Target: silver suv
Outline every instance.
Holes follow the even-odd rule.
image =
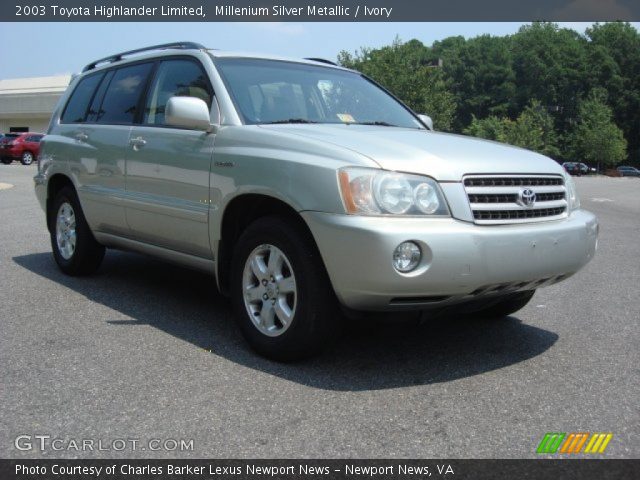
[[[435,132],[428,116],[418,115],[368,77],[320,59],[293,60],[210,50],[193,43],[174,43],[121,53],[89,64],[74,80],[56,108],[41,149],[35,190],[46,215],[55,261],[69,275],[89,274],[99,267],[107,247],[141,252],[214,274],[220,291],[230,296],[238,323],[248,342],[259,352],[274,359],[289,360],[314,354],[326,343],[344,312],[420,309],[495,316],[513,313],[529,302],[536,289],[564,280],[584,266],[594,255],[598,230],[597,218],[581,208],[572,178],[554,161],[532,152],[491,142]]]

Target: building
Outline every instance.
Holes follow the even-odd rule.
[[[50,117],[60,97],[66,89],[71,79],[71,75],[0,80],[0,133],[7,132],[21,132],[25,131],[42,132],[46,131]]]

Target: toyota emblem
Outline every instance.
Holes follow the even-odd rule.
[[[519,202],[522,206],[531,207],[535,204],[536,200],[536,193],[532,190],[527,188],[520,191],[519,196]]]

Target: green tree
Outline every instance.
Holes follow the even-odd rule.
[[[515,121],[505,118],[499,118],[494,115],[481,120],[474,117],[469,127],[464,130],[466,134],[510,144],[531,150],[552,157],[558,157],[560,153],[558,146],[558,136],[555,130],[553,119],[540,103],[540,102],[533,100]]]
[[[591,87],[604,87],[608,94],[608,103],[612,106],[615,122],[623,131],[629,145],[629,151],[632,158],[636,163],[640,162],[640,33],[631,24],[622,22],[613,22],[602,24],[596,24],[587,30],[586,34],[590,41],[592,76],[592,82]]]
[[[560,27],[555,23],[535,22],[530,25],[523,26],[512,38],[514,62],[513,66],[516,77],[517,91],[516,96],[517,110],[522,112],[532,99],[536,99],[557,116],[557,126],[564,130],[571,119],[575,117],[579,98],[587,90],[590,68],[587,62],[587,40],[575,31]]]
[[[433,119],[437,130],[450,130],[453,123],[456,108],[454,95],[449,91],[442,72],[434,65],[434,61],[431,51],[416,39],[405,43],[396,38],[392,45],[376,49],[364,48],[354,54],[343,51],[338,55],[338,62],[344,66],[361,72],[375,80],[396,95],[412,109],[416,112],[429,114]]]
[[[482,119],[473,116],[470,124],[464,131],[465,134],[472,136],[500,142],[504,143],[508,143],[508,139],[507,130],[509,129],[508,125],[511,121],[507,119],[492,116]]]
[[[512,65],[511,41],[510,37],[493,37],[489,34],[466,40],[460,37],[454,37],[454,41],[436,42],[433,47],[434,54],[443,60],[443,72],[456,98],[457,108],[455,125],[458,130],[471,122],[472,117],[484,118],[491,115],[506,116],[513,112],[515,106],[514,101],[516,92],[515,75]]]
[[[363,71],[396,94],[417,112],[430,114],[439,129],[467,133],[520,145],[554,157],[568,159],[575,139],[571,137],[579,117],[580,99],[587,98],[593,89],[602,88],[607,92],[602,101],[611,108],[614,122],[622,130],[627,142],[630,161],[640,166],[640,32],[630,23],[614,22],[593,25],[584,35],[553,23],[535,22],[521,28],[516,34],[502,37],[486,35],[468,39],[461,36],[454,36],[435,42],[431,48],[416,40],[403,43],[397,39],[392,45],[376,49],[363,48],[355,54],[341,53],[339,60],[343,65]],[[562,155],[558,148],[559,143],[563,145]],[[536,133],[538,127],[542,129],[542,134]]]
[[[626,155],[627,144],[622,131],[614,122],[611,108],[605,102],[606,92],[596,89],[591,92],[588,97],[579,103],[578,112],[578,121],[568,137],[568,144],[575,159],[593,163],[599,163],[609,166],[613,166],[625,159]]]
[[[538,100],[532,100],[520,115],[515,122],[512,122],[511,127],[508,132],[508,143],[532,150],[545,155],[556,158],[560,156],[560,151],[558,147],[558,136],[556,132],[553,118],[541,104]]]

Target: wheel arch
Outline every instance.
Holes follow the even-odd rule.
[[[51,217],[50,213],[51,205],[58,192],[67,186],[71,187],[75,192],[76,188],[72,181],[67,175],[61,173],[57,173],[50,177],[47,183],[46,210],[47,222],[47,226],[50,232],[52,231]]]
[[[223,294],[227,295],[229,290],[231,260],[234,245],[244,230],[254,221],[265,216],[278,216],[283,217],[294,223],[306,233],[314,248],[318,248],[311,231],[305,221],[296,209],[284,201],[275,197],[263,194],[243,194],[234,198],[227,204],[222,217],[220,227],[220,233],[215,250],[217,251],[216,260],[216,271],[218,286]]]

